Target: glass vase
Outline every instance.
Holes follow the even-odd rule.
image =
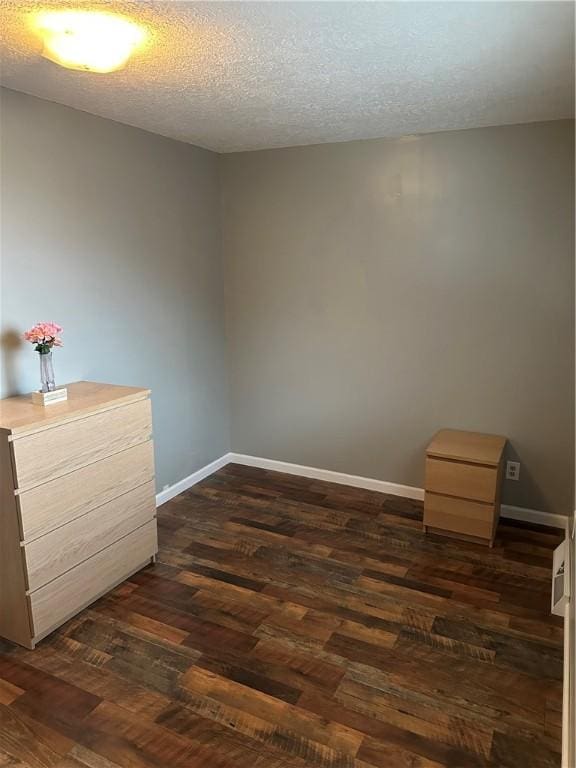
[[[40,363],[41,391],[44,393],[54,391],[56,388],[55,381],[52,358],[52,350],[45,353],[39,353]]]

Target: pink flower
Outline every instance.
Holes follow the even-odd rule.
[[[36,345],[45,345],[51,348],[54,346],[62,347],[63,343],[58,334],[63,331],[62,327],[53,322],[40,322],[24,333],[24,339]]]
[[[62,327],[52,322],[38,323],[38,327],[43,333],[44,337],[55,337],[63,330]]]

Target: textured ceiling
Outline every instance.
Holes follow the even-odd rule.
[[[574,5],[570,2],[155,2],[132,0],[119,2],[0,2],[0,79],[8,87],[220,152],[349,140],[570,117],[573,113],[573,65]],[[145,24],[152,34],[148,45],[133,58],[125,70],[107,76],[66,70],[40,57],[41,43],[29,29],[29,12],[50,6],[100,7],[121,12]]]

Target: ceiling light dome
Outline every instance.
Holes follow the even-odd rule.
[[[146,35],[143,29],[125,17],[106,12],[82,10],[41,11],[35,15],[34,23],[43,40],[43,56],[66,68],[101,73],[108,73],[123,68],[135,49],[144,42]]]

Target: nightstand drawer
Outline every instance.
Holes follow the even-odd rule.
[[[154,458],[152,441],[147,441],[33,489],[19,494],[18,499],[23,540],[28,541],[43,535],[135,488],[146,483],[154,478]]]
[[[492,536],[496,518],[496,511],[493,505],[426,492],[424,507],[424,526],[441,529],[476,537],[490,539]]]
[[[13,440],[13,449],[16,477],[16,487],[20,490],[35,487],[147,440],[151,437],[151,407],[148,398],[119,407]]]
[[[24,551],[27,570],[28,590],[34,591],[86,560],[146,523],[154,519],[156,514],[154,483],[151,481],[78,518],[61,528],[57,529],[25,546]]]
[[[75,614],[148,562],[157,551],[156,520],[146,524],[140,528],[33,593],[29,597],[35,638],[43,636]]]
[[[446,460],[426,458],[426,475],[425,486],[426,490],[431,492],[491,503],[495,502],[497,494],[498,480],[498,469],[494,467],[489,467]]]

